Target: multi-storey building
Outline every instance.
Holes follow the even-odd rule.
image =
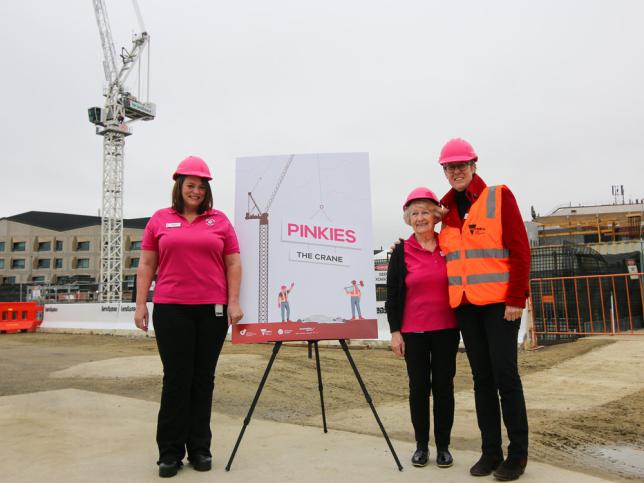
[[[539,246],[560,244],[564,241],[582,244],[636,240],[641,240],[644,234],[644,201],[637,199],[635,203],[627,203],[607,205],[598,205],[560,206],[545,216],[536,216],[533,220],[538,226]]]
[[[94,284],[99,280],[100,270],[101,217],[70,214],[35,211],[28,212],[0,219],[0,284]],[[135,219],[124,219],[123,262],[124,283],[129,284],[133,282],[140,255],[141,240],[148,217]]]

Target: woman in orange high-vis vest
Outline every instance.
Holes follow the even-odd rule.
[[[469,143],[461,139],[451,139],[442,149],[439,161],[452,188],[441,201],[447,210],[439,237],[441,249],[446,257],[450,304],[455,312],[473,375],[477,419],[482,439],[482,455],[469,472],[475,476],[485,476],[493,472],[496,480],[507,481],[518,479],[526,468],[528,452],[528,422],[523,391],[517,364],[517,349],[520,320],[528,293],[530,252],[526,231],[515,199],[511,191],[504,185],[488,186],[476,173],[477,154]],[[507,431],[509,442],[507,457],[503,458],[501,430],[501,413]]]

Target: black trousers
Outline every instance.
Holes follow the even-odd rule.
[[[453,380],[456,368],[456,356],[460,337],[458,328],[418,333],[402,333],[405,346],[405,358],[409,380],[409,399],[411,418],[414,429],[417,445],[424,448],[428,447],[430,426],[429,411],[430,392],[433,397],[434,436],[436,447],[440,449],[448,449],[454,416],[454,391]]]
[[[519,457],[528,457],[528,425],[525,401],[517,364],[517,342],[520,320],[508,321],[504,319],[505,303],[482,305],[463,305],[455,309],[473,376],[477,419],[482,439],[482,452],[486,454],[502,456],[501,417],[499,398],[503,419],[509,439],[508,456]]]
[[[187,452],[189,458],[197,454],[211,455],[210,451],[211,435],[210,425],[215,367],[228,329],[226,309],[222,316],[215,316],[215,306],[211,305],[154,304],[153,321],[157,345],[163,365],[163,384],[156,436],[159,452],[159,462],[181,461]]]

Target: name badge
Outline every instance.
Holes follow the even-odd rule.
[[[181,226],[181,223],[179,222],[175,222],[171,223],[166,223],[165,226],[167,228],[177,228]]]

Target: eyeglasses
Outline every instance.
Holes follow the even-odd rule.
[[[467,167],[472,165],[472,164],[471,160],[467,162],[463,162],[451,163],[444,166],[444,171],[451,173],[453,173],[458,170],[459,171],[464,171]]]

